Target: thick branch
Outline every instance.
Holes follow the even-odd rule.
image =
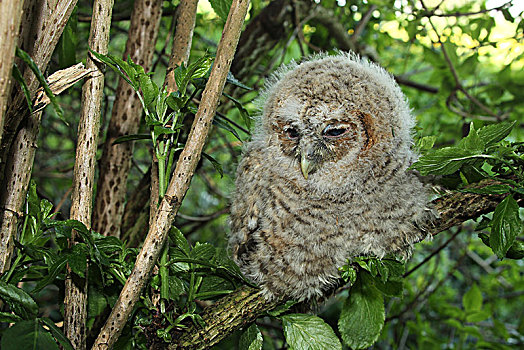
[[[87,68],[96,72],[93,77],[86,80],[82,89],[82,108],[78,128],[78,138],[73,176],[72,192],[71,219],[79,220],[89,228],[91,224],[93,189],[94,176],[96,163],[96,156],[100,126],[100,113],[103,94],[104,76],[94,59],[88,55],[87,62]],[[87,270],[85,279],[73,274],[68,265],[65,283],[64,312],[64,332],[75,348],[81,350],[86,348],[87,293]],[[114,0],[95,0],[93,7],[93,17],[88,44],[90,48],[99,53],[107,53],[112,10]],[[75,233],[73,232],[69,244],[75,245]]]
[[[23,0],[13,0],[9,1],[1,1],[0,4],[0,142],[2,138],[4,119],[4,113],[6,109],[9,94],[12,81],[11,75],[11,71],[14,60],[15,51],[22,12]]]
[[[170,349],[177,349],[177,345],[180,349],[204,349],[210,347],[266,312],[272,309],[277,304],[268,302],[257,288],[243,287],[203,310],[202,316],[206,324],[204,328],[192,326],[181,333]],[[496,206],[503,199],[505,195],[481,195],[469,193],[453,193],[434,201],[434,208],[440,215],[428,232],[434,235],[470,219],[474,219],[483,214],[493,211]],[[491,180],[474,185],[474,187],[482,187],[495,183]],[[241,304],[242,308],[237,308],[237,304]],[[223,318],[223,314],[228,316]]]
[[[233,0],[231,7],[217,51],[216,58],[197,113],[185,147],[181,154],[172,179],[166,193],[156,213],[155,218],[136,261],[135,266],[96,341],[92,349],[107,349],[112,347],[118,338],[134,307],[147,281],[164,244],[177,212],[186,193],[198,162],[208,134],[212,124],[212,120],[216,110],[236,48],[249,3],[249,0]]]
[[[120,77],[117,88],[116,94],[100,164],[100,173],[98,181],[93,220],[93,229],[101,234],[119,237],[126,194],[126,184],[131,162],[134,143],[128,142],[117,144],[112,144],[118,137],[138,133],[142,111],[142,107],[137,95],[129,84]],[[143,66],[146,72],[151,68],[152,60],[161,17],[162,1],[135,0],[126,47],[124,53],[124,60],[129,56],[133,61]]]

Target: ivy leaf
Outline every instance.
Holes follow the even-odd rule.
[[[4,282],[0,280],[0,297],[9,307],[14,313],[24,319],[28,319],[35,318],[38,312],[38,306],[31,296],[23,290],[13,285]]]
[[[385,319],[385,311],[382,293],[375,288],[371,283],[371,277],[364,272],[361,272],[355,284],[351,289],[348,299],[345,301],[338,324],[338,327],[343,340],[348,346],[354,349],[362,349],[371,346],[379,337],[383,327]]]
[[[210,0],[210,3],[212,7],[215,12],[222,20],[226,21],[227,19],[232,2],[232,0]]]
[[[51,335],[41,326],[37,320],[29,320],[16,323],[15,325],[8,329],[3,333],[0,345],[3,350],[17,350],[21,349],[30,350],[35,350],[39,349],[46,350],[58,350],[59,348]]]
[[[261,350],[263,341],[262,335],[260,331],[256,325],[253,324],[243,332],[240,338],[239,343],[239,350]]]
[[[468,314],[473,312],[480,311],[482,307],[482,295],[480,290],[476,284],[472,284],[474,285],[463,295],[462,302],[464,309]]]
[[[519,207],[512,195],[508,195],[502,202],[498,204],[494,212],[491,224],[490,245],[494,253],[501,259],[506,255],[506,253],[512,245],[517,235],[521,233],[522,229],[522,221],[519,216]]]
[[[342,346],[338,338],[331,327],[318,316],[302,314],[289,314],[281,317],[283,324],[285,337],[290,349],[300,350],[313,349],[322,349],[331,350],[342,349]]]

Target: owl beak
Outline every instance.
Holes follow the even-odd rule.
[[[301,164],[301,170],[303,175],[306,180],[308,179],[308,175],[313,169],[314,168],[312,163],[308,160],[306,155],[302,155],[301,157],[301,161],[300,166]]]

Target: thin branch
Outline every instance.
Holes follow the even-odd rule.
[[[202,152],[227,77],[245,18],[249,4],[249,0],[233,0],[230,10],[217,51],[216,58],[203,94],[201,103],[195,117],[189,137],[177,163],[175,171],[166,193],[156,213],[155,218],[136,261],[135,266],[98,337],[92,349],[105,349],[112,348],[123,329],[150,275],[163,247],[172,224],[188,188]]]

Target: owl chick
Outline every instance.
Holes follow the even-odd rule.
[[[261,116],[257,121],[252,140],[246,144],[237,172],[236,189],[232,202],[230,221],[231,231],[229,242],[235,260],[247,278],[260,286],[268,298],[285,296],[297,300],[306,300],[321,297],[335,286],[339,279],[338,269],[349,257],[367,255],[382,257],[389,253],[409,255],[413,244],[426,236],[419,228],[429,217],[427,192],[414,174],[406,170],[418,156],[411,148],[414,122],[406,98],[391,76],[382,68],[351,53],[340,53],[335,56],[317,56],[306,62],[285,67],[273,76],[261,98]]]

